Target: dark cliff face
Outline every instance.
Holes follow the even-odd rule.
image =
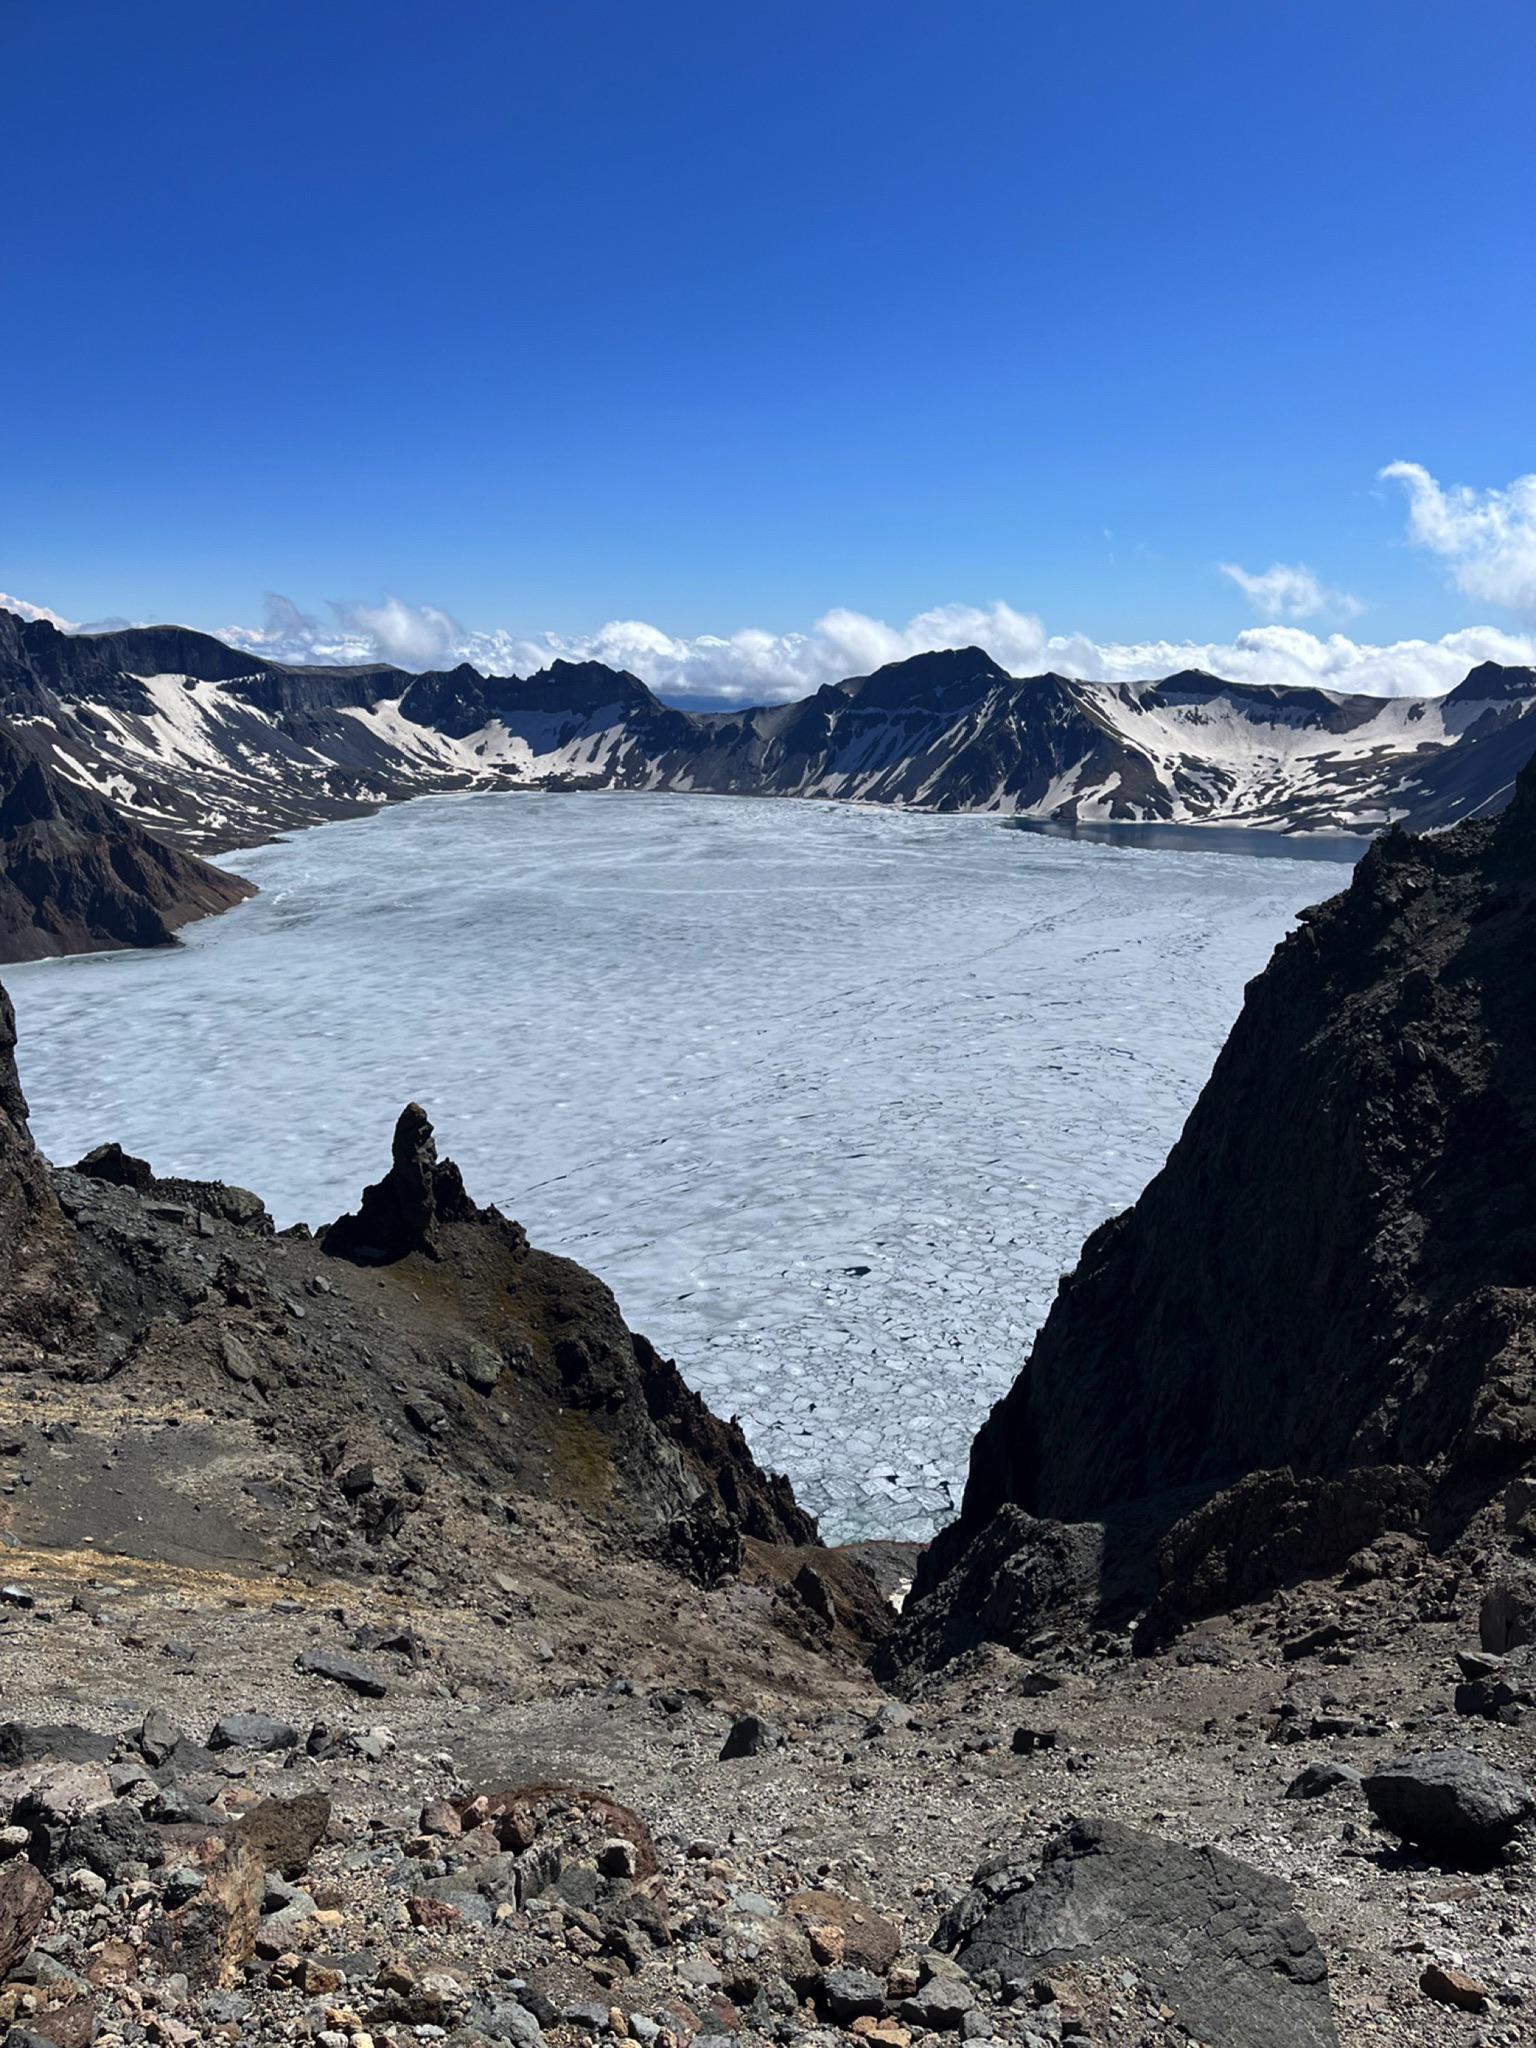
[[[123,675],[192,674],[220,681],[251,676],[267,664],[206,634],[175,626],[137,627],[99,633],[67,634],[45,620],[27,621],[0,609],[0,671],[11,684],[28,678],[37,687],[85,695],[106,695]]]
[[[0,724],[0,961],[32,960],[76,951],[170,944],[176,928],[198,917],[229,907],[252,893],[250,885],[152,837],[103,799],[62,780],[17,734]]]
[[[1120,1525],[1148,1558],[1158,1533],[1243,1475],[1288,1467],[1318,1514],[1334,1513],[1324,1481],[1369,1472],[1394,1514],[1426,1512],[1412,1485],[1378,1477],[1388,1467],[1426,1477],[1436,1514],[1453,1520],[1536,1455],[1536,778],[1532,765],[1506,814],[1429,839],[1394,833],[1374,843],[1344,894],[1307,914],[1258,979],[1173,1152],[1134,1208],[1097,1230],[1061,1290],[1023,1372],[976,1439],[962,1514],[925,1560],[915,1602],[936,1595],[981,1538],[1006,1557],[1024,1519]]]
[[[30,1368],[82,1341],[95,1308],[74,1258],[70,1236],[53,1194],[45,1165],[33,1145],[27,1122],[27,1107],[15,1063],[16,1030],[13,1007],[6,991],[0,986],[0,1371]]]

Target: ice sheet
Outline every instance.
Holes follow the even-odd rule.
[[[1342,886],[1346,872],[1315,862],[1142,850],[1034,837],[977,817],[941,818],[802,802],[631,795],[483,795],[424,800],[238,857],[264,893],[226,917],[190,928],[184,949],[6,968],[22,1031],[21,1064],[40,1143],[61,1161],[110,1136],[168,1172],[228,1178],[259,1190],[282,1222],[333,1218],[384,1168],[394,1116],[409,1097],[425,1102],[473,1194],[521,1218],[537,1242],[586,1262],[718,1410],[739,1415],[760,1458],[787,1472],[830,1536],[925,1534],[957,1504],[971,1433],[1012,1377],[1085,1233],[1136,1195],[1179,1130],[1252,976],[1299,908]]]

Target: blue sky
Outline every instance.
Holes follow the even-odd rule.
[[[1519,652],[1536,611],[1536,151],[1530,114],[1536,11],[1486,0],[949,4],[598,4],[281,4],[0,0],[0,56],[9,84],[0,148],[11,232],[0,588],[71,620],[179,618],[278,649],[520,658],[529,645],[627,652],[684,691],[745,677],[783,689],[880,643],[847,618],[921,641],[975,616],[1014,665],[1070,649],[1249,648],[1257,665],[1311,661],[1284,633],[1375,648],[1486,629]],[[1329,672],[1389,688],[1397,672],[1339,655]],[[266,591],[295,608],[263,624]]]

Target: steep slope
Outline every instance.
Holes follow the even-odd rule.
[[[722,1644],[774,1635],[855,1654],[888,1618],[876,1586],[856,1561],[827,1553],[785,1482],[759,1469],[739,1428],[712,1415],[666,1359],[625,1326],[609,1289],[579,1266],[531,1247],[518,1224],[472,1201],[415,1105],[400,1118],[391,1167],[353,1216],[321,1232],[275,1230],[259,1199],[243,1189],[166,1178],[110,1145],[68,1170],[48,1169],[31,1144],[15,1065],[12,1009],[0,994],[0,1367],[35,1376],[37,1389],[79,1389],[79,1431],[105,1458],[114,1483],[81,1491],[77,1473],[47,1471],[2,1513],[9,1540],[50,1548],[81,1546],[196,1567],[227,1564],[377,1576],[420,1593],[501,1570],[510,1585],[553,1577],[599,1611],[616,1570],[627,1575],[635,1607],[619,1633],[643,1644],[683,1585],[723,1595]]]
[[[251,885],[151,836],[100,797],[65,780],[32,747],[0,723],[0,960],[31,960],[75,951],[170,944],[174,931],[191,920],[227,908],[251,894]]]
[[[817,691],[801,702],[702,715],[663,705],[637,677],[594,663],[557,662],[530,678],[484,676],[469,666],[417,675],[380,665],[331,669],[280,666],[177,627],[74,636],[0,612],[0,715],[23,729],[63,776],[108,797],[141,823],[190,847],[221,849],[429,791],[542,787],[796,796],[983,811],[1058,822],[1212,822],[1275,830],[1371,832],[1395,817],[1433,826],[1498,805],[1536,738],[1536,674],[1486,665],[1447,698],[1381,698],[1237,684],[1194,672],[1150,682],[1091,683],[1052,674],[1016,679],[976,648],[925,653]]]
[[[1415,830],[1440,829],[1464,818],[1497,814],[1509,802],[1517,776],[1536,748],[1536,730],[1528,716],[1536,705],[1536,670],[1483,663],[1443,700],[1442,717],[1456,744],[1431,755],[1402,782],[1401,796]]]
[[[1061,1290],[1020,1377],[976,1438],[962,1514],[926,1557],[907,1631],[916,1655],[955,1647],[963,1607],[979,1614],[1010,1572],[1019,1596],[1006,1617],[995,1604],[979,1626],[1028,1631],[1056,1597],[1145,1599],[1137,1578],[1159,1533],[1181,1525],[1162,1553],[1165,1610],[1367,1541],[1383,1527],[1451,1528],[1536,1455],[1536,1222],[1529,1191],[1536,1146],[1536,764],[1529,766],[1505,815],[1420,839],[1397,833],[1375,841],[1345,893],[1308,914],[1249,990],[1243,1011],[1168,1162],[1133,1208],[1096,1231]]]

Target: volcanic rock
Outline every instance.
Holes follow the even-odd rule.
[[[1490,1587],[1482,1602],[1479,1617],[1479,1633],[1482,1647],[1493,1654],[1502,1655],[1513,1649],[1536,1644],[1536,1572],[1528,1568],[1517,1575],[1512,1574]]]
[[[770,1722],[755,1714],[749,1713],[738,1717],[730,1730],[720,1751],[721,1761],[755,1756],[777,1747],[782,1739],[779,1730]]]
[[[35,1865],[23,1858],[8,1863],[0,1873],[0,1980],[4,1979],[27,1952],[47,1915],[53,1896],[53,1886]]]
[[[424,1110],[413,1102],[400,1114],[393,1137],[391,1169],[383,1180],[365,1189],[359,1211],[342,1217],[323,1234],[324,1249],[331,1255],[366,1263],[391,1263],[416,1250],[435,1257],[440,1224],[470,1220],[477,1212],[467,1196],[457,1167],[438,1160],[433,1128]]]
[[[1520,1778],[1467,1752],[1448,1750],[1399,1757],[1379,1767],[1364,1778],[1364,1792],[1373,1813],[1390,1831],[1418,1847],[1449,1860],[1475,1864],[1488,1862],[1536,1811],[1536,1796]]]
[[[1282,1883],[1216,1851],[1185,1848],[1107,1821],[1076,1822],[1048,1845],[1037,1878],[999,1893],[990,1886],[956,1957],[973,1977],[991,1969],[1018,1980],[1047,1977],[1066,1964],[1110,1958],[1129,1962],[1153,1984],[1190,2034],[1214,2048],[1336,2048],[1325,1958]]]

